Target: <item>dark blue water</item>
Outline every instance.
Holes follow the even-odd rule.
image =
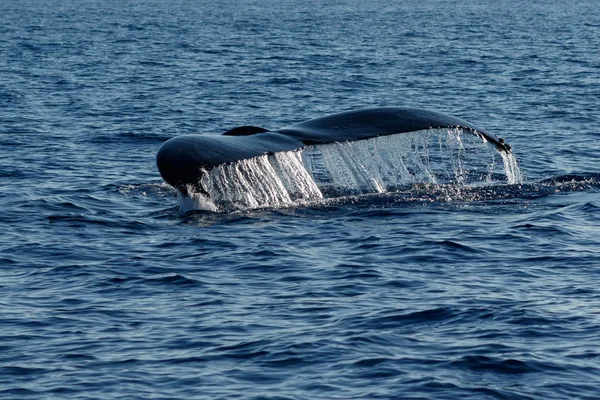
[[[69,398],[272,399],[597,399],[600,395],[600,14],[596,1],[358,1],[239,1],[230,3],[207,0],[41,1],[0,2],[0,398]],[[369,107],[399,105],[432,109],[466,119],[508,140],[526,176],[525,184],[472,188],[425,188],[298,207],[227,213],[194,212],[181,215],[174,191],[162,183],[153,159],[162,141],[179,134],[219,133],[244,123],[274,128],[331,113]]]

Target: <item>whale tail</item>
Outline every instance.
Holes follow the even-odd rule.
[[[492,144],[501,152],[510,153],[512,148],[501,138],[458,118],[427,110],[395,107],[385,107],[341,113],[302,122],[276,130],[271,130],[254,126],[243,126],[231,129],[222,135],[195,135],[179,136],[166,141],[157,152],[157,165],[161,175],[167,183],[177,188],[183,188],[191,185],[201,191],[200,182],[204,171],[209,171],[219,166],[264,155],[303,149],[307,146],[358,141],[379,137],[433,129],[459,129],[470,133]]]

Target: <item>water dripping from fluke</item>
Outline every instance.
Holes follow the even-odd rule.
[[[157,166],[164,180],[178,190],[182,212],[197,209],[216,211],[224,211],[295,206],[325,202],[333,198],[374,194],[386,194],[408,189],[413,185],[483,185],[500,181],[510,184],[521,183],[523,178],[510,147],[504,140],[461,119],[428,110],[393,107],[387,107],[347,112],[310,120],[275,130],[251,126],[234,128],[221,135],[178,136],[165,142],[157,152]]]
[[[400,135],[381,136],[366,140],[307,146],[300,150],[277,152],[221,165],[209,170],[203,170],[197,185],[188,185],[178,192],[182,212],[201,210],[226,212],[262,208],[296,207],[322,204],[341,197],[401,193],[404,197],[409,190],[418,191],[422,197],[424,190],[439,194],[440,190],[451,193],[455,200],[461,192],[460,187],[470,188],[476,190],[490,185],[522,183],[523,176],[512,153],[500,152],[486,140],[456,129],[432,129]],[[471,189],[469,196],[474,197]]]

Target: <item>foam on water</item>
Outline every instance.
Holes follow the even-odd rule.
[[[458,129],[433,129],[405,134],[377,137],[368,140],[309,146],[300,151],[274,153],[220,166],[204,173],[200,183],[203,193],[192,187],[188,187],[188,195],[179,194],[182,212],[198,209],[214,211],[225,211],[266,207],[282,207],[313,202],[332,197],[376,193],[388,193],[422,183],[437,185],[479,185],[502,182],[510,184],[521,183],[523,178],[514,155],[497,151],[494,145],[477,136]],[[498,161],[498,152],[503,160],[501,165]]]

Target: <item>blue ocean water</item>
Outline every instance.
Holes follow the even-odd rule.
[[[593,399],[600,398],[600,107],[600,12],[595,1],[365,1],[242,0],[230,3],[207,0],[43,1],[0,2],[0,183],[0,398],[167,399]],[[163,183],[155,166],[155,154],[162,142],[178,134],[219,133],[246,124],[275,128],[340,111],[398,105],[431,109],[464,118],[508,140],[527,179],[521,184],[474,188],[424,188],[297,207],[261,209],[227,213],[195,212],[182,214],[174,191]]]

